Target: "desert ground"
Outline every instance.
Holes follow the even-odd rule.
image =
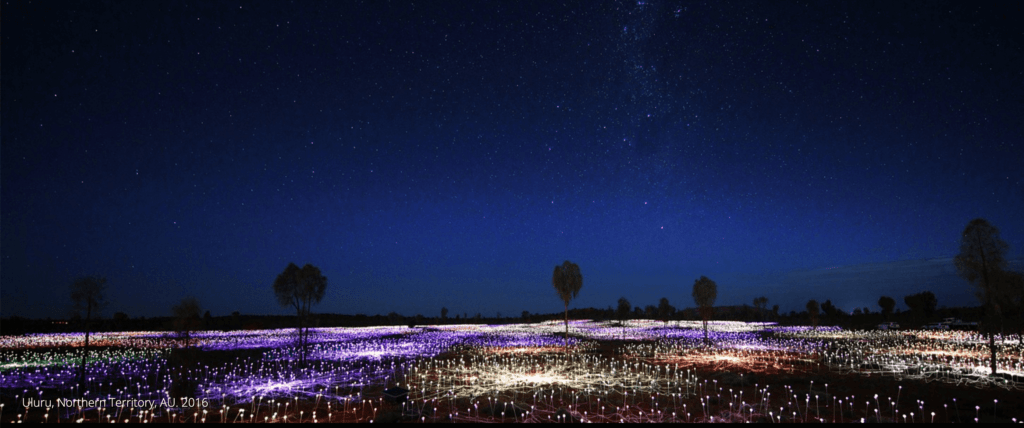
[[[1024,362],[1018,338],[999,339],[998,375],[990,376],[986,338],[972,332],[908,330],[872,331],[721,321],[710,321],[706,338],[701,321],[608,321],[570,320],[566,339],[564,322],[498,325],[450,325],[312,329],[306,350],[296,345],[295,329],[194,332],[188,342],[173,332],[93,333],[84,384],[80,383],[82,333],[0,336],[0,419],[4,422],[193,422],[222,423],[316,422],[857,422],[1024,422]]]

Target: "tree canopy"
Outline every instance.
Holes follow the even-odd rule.
[[[978,218],[970,221],[961,234],[960,251],[954,258],[954,263],[960,276],[975,287],[975,294],[984,308],[985,320],[981,325],[981,329],[988,333],[989,339],[991,373],[996,375],[996,345],[994,339],[994,333],[1001,321],[1003,309],[1009,303],[1007,299],[1012,293],[1007,285],[1011,282],[1000,280],[1005,274],[1006,263],[1005,254],[1008,250],[1008,245],[999,237],[999,230],[984,219]]]
[[[717,297],[717,284],[705,276],[700,276],[693,285],[692,296],[695,302],[698,306],[699,312],[702,318],[703,327],[704,331],[705,343],[709,343],[708,332],[708,321],[711,317],[714,303]]]
[[[80,383],[84,385],[85,379],[86,365],[89,346],[90,326],[91,317],[94,311],[99,312],[108,303],[106,299],[106,278],[98,276],[86,276],[75,279],[70,288],[70,295],[76,315],[83,311],[85,312],[85,341],[82,351],[82,357],[80,367]]]
[[[279,274],[273,285],[274,291],[280,306],[291,306],[300,311],[306,309],[314,303],[319,303],[323,298],[327,284],[327,279],[321,274],[320,269],[310,264],[304,265],[301,269],[293,263],[289,263],[283,273]]]
[[[676,313],[676,308],[670,304],[668,298],[664,297],[659,300],[659,304],[657,308],[657,314],[659,318],[663,321],[667,321]]]
[[[70,292],[75,311],[86,311],[85,315],[87,320],[91,317],[93,311],[99,311],[107,304],[106,297],[106,278],[97,276],[87,276],[78,278],[72,283]]]
[[[583,279],[578,265],[567,260],[561,265],[555,266],[552,278],[552,283],[557,293],[565,306],[565,346],[567,350],[568,325],[568,304],[573,298],[577,297],[583,283]]]
[[[186,349],[190,347],[190,342],[191,332],[198,328],[201,309],[200,302],[194,297],[190,296],[183,299],[177,304],[172,307],[172,313],[174,317],[175,330],[185,338],[185,345]]]
[[[555,267],[552,280],[553,285],[560,298],[564,303],[567,306],[571,300],[578,296],[579,291],[581,290],[583,279],[578,265],[569,261],[564,261],[563,264]]]
[[[717,297],[717,284],[705,276],[702,276],[696,280],[693,287],[692,296],[696,304],[700,307],[709,307],[713,306]]]
[[[304,265],[301,269],[292,262],[285,269],[276,279],[273,284],[273,290],[280,306],[292,306],[297,312],[299,339],[299,344],[301,351],[300,356],[305,362],[306,338],[308,331],[307,321],[313,305],[320,302],[324,296],[327,284],[327,278],[322,275],[319,268],[310,264]]]
[[[819,314],[819,303],[815,300],[812,299],[807,302],[806,307],[810,317],[813,328],[817,327],[818,318]]]
[[[763,321],[765,318],[765,314],[767,306],[769,300],[767,297],[761,296],[762,297],[757,297],[753,299],[753,304],[757,311],[759,319]]]
[[[632,307],[631,303],[624,297],[621,297],[618,302],[616,313],[620,321],[624,321],[629,315],[631,311]]]
[[[982,304],[986,304],[986,290],[992,285],[989,280],[989,276],[995,272],[1003,271],[1006,266],[1005,254],[1009,246],[1000,238],[998,229],[983,219],[979,218],[971,221],[961,234],[960,253],[954,258],[954,262],[960,276],[973,285],[979,288],[977,295]]]
[[[904,297],[904,303],[914,312],[927,317],[931,317],[937,305],[937,300],[933,292],[927,291],[922,292],[910,295]]]
[[[190,296],[183,299],[176,305],[172,306],[172,313],[176,319],[198,319],[200,315],[201,309],[199,302],[195,297]]]
[[[878,301],[878,305],[879,305],[884,318],[888,319],[888,316],[892,313],[896,303],[894,299],[890,297],[886,296],[881,296]]]

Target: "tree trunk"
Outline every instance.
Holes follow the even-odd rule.
[[[85,382],[86,364],[88,351],[89,341],[89,337],[90,329],[89,323],[91,316],[91,304],[87,309],[87,314],[85,326],[86,331],[85,342],[83,349],[81,365],[80,372],[80,387],[83,388],[85,387]]]
[[[85,377],[85,373],[88,350],[89,340],[89,331],[88,326],[86,328],[85,345],[83,348],[82,359],[80,371],[80,385],[84,388]]]
[[[991,375],[995,375],[997,371],[996,364],[996,347],[994,339],[994,334],[990,330],[989,335],[990,359]]]
[[[302,359],[303,367],[306,367],[307,362],[308,358],[308,342],[310,317],[309,314],[309,307],[307,303],[307,307],[304,312],[303,327],[303,338]]]
[[[305,345],[304,347],[305,340],[304,333],[305,317],[304,310],[300,308],[299,313],[299,341],[300,363],[300,367],[305,367]]]
[[[565,305],[565,350],[567,354],[567,347],[568,327],[567,306],[567,302]]]
[[[308,297],[304,305],[302,327],[303,331],[302,338],[302,364],[305,368],[307,363],[308,343],[309,315],[311,303]]]
[[[707,319],[703,319],[702,321],[704,333],[704,337],[705,345],[709,345],[708,332],[708,323]]]

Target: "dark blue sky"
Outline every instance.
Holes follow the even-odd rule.
[[[962,230],[972,218],[983,217],[999,228],[1015,259],[1024,244],[1024,125],[1024,30],[1020,5],[1008,2],[591,2],[177,2],[4,2],[3,29],[0,274],[3,316],[65,316],[70,306],[67,287],[78,274],[106,275],[111,312],[158,316],[189,294],[213,313],[292,313],[276,304],[270,284],[289,262],[320,266],[330,285],[316,312],[435,314],[445,305],[453,314],[555,312],[563,308],[549,281],[554,266],[567,259],[579,264],[585,283],[573,307],[607,307],[622,295],[641,307],[666,296],[678,307],[692,306],[691,285],[702,274],[718,282],[718,304],[743,304],[762,294],[786,311],[801,308],[808,298],[830,299],[843,309],[875,305],[879,296],[934,290],[943,306],[975,305],[969,287],[951,267]]]

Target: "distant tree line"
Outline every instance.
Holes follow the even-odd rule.
[[[866,307],[849,310],[836,307],[831,300],[808,300],[802,312],[780,313],[778,304],[768,308],[769,298],[762,295],[753,299],[753,305],[714,306],[719,293],[717,283],[704,276],[696,278],[690,291],[696,307],[680,310],[671,304],[668,297],[659,298],[657,305],[632,306],[626,297],[619,298],[614,308],[569,308],[571,301],[578,296],[583,284],[579,266],[569,261],[556,266],[552,275],[552,284],[563,305],[561,313],[541,314],[524,311],[517,317],[487,316],[479,312],[472,316],[465,312],[450,318],[448,307],[441,308],[439,317],[405,316],[392,312],[386,315],[366,315],[314,314],[311,309],[324,298],[327,280],[317,267],[307,264],[301,268],[291,262],[274,282],[272,288],[279,304],[295,310],[295,317],[245,315],[235,312],[228,316],[213,316],[208,310],[200,317],[201,308],[197,299],[190,297],[173,306],[173,317],[133,318],[121,311],[106,320],[101,316],[106,305],[106,278],[96,275],[77,278],[71,283],[70,296],[76,310],[70,320],[28,320],[17,317],[9,317],[0,322],[0,334],[16,334],[32,332],[85,331],[84,344],[81,348],[80,377],[85,375],[91,333],[97,331],[134,330],[172,330],[178,332],[186,349],[192,345],[192,333],[197,330],[226,330],[294,327],[303,358],[307,352],[311,326],[330,326],[406,325],[410,327],[444,323],[482,323],[564,321],[567,345],[570,318],[625,321],[638,318],[661,320],[701,320],[707,337],[707,324],[715,318],[750,321],[772,321],[785,324],[837,325],[847,328],[871,328],[873,323],[896,321],[908,327],[916,327],[943,318],[952,317],[980,321],[981,329],[988,339],[991,356],[999,349],[994,336],[1006,337],[1015,334],[1024,343],[1024,275],[1008,269],[1006,258],[1008,246],[1000,237],[998,229],[983,219],[975,219],[961,232],[960,251],[953,260],[958,274],[972,286],[981,307],[941,308],[933,291],[923,291],[901,297],[907,312],[896,308],[897,300],[889,296],[880,296],[877,302],[878,312]]]

